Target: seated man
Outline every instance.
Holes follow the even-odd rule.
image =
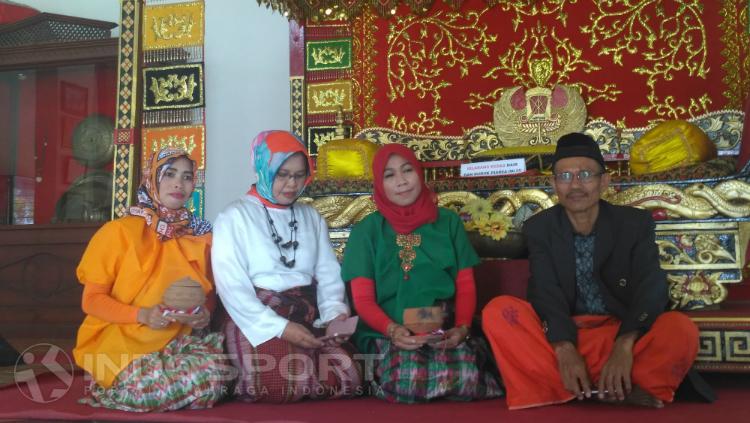
[[[507,389],[507,404],[511,410],[566,402],[573,399],[596,398],[605,401],[659,407],[673,400],[674,392],[689,369],[697,353],[698,329],[688,317],[678,312],[663,312],[668,301],[666,276],[660,267],[653,222],[649,212],[630,207],[616,206],[599,199],[610,182],[599,146],[586,134],[573,133],[560,137],[554,157],[552,186],[558,197],[558,205],[537,214],[524,223],[524,231],[529,251],[531,275],[528,288],[528,303],[515,297],[504,296],[493,299],[483,310],[483,328],[490,342]]]

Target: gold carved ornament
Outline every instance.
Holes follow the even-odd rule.
[[[192,36],[191,34],[194,24],[193,14],[188,14],[178,15],[173,13],[165,16],[153,17],[152,20],[152,29],[157,39],[165,40],[179,39]]]
[[[494,126],[504,147],[533,146],[554,144],[564,134],[583,131],[587,116],[585,102],[576,88],[563,85],[556,85],[552,88],[547,88],[546,85],[552,73],[552,60],[548,58],[529,61],[529,69],[536,86],[532,88],[514,87],[503,91],[499,99],[494,106]]]
[[[342,48],[333,48],[329,46],[326,46],[321,48],[317,48],[312,51],[311,55],[316,66],[317,65],[327,65],[341,63],[346,55],[346,51]]]
[[[397,16],[394,23],[390,25],[387,37],[387,61],[386,78],[388,86],[388,99],[393,105],[398,99],[413,96],[420,99],[430,98],[432,105],[431,110],[416,111],[417,121],[410,121],[404,116],[391,113],[386,121],[393,129],[418,134],[440,135],[442,128],[450,125],[454,122],[444,116],[440,104],[443,97],[440,91],[454,84],[442,77],[447,68],[458,68],[462,79],[467,77],[472,67],[480,66],[489,56],[489,46],[497,40],[497,36],[488,32],[487,24],[481,23],[480,18],[490,8],[486,8],[478,12],[469,10],[465,14],[439,11],[431,15],[422,17],[408,16]]]
[[[179,76],[176,74],[169,74],[166,78],[158,77],[151,77],[150,90],[154,95],[154,101],[156,105],[162,102],[167,103],[177,102],[185,100],[194,101],[194,91],[198,84],[195,81],[194,75],[185,75]]]

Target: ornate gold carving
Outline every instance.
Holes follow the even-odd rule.
[[[708,52],[706,30],[702,17],[703,5],[699,1],[683,2],[671,13],[665,13],[661,2],[653,0],[626,0],[616,2],[594,2],[595,11],[590,14],[591,24],[583,26],[580,31],[585,34],[590,34],[592,47],[599,45],[598,54],[611,57],[613,64],[622,66],[624,54],[640,54],[641,59],[646,65],[633,68],[633,73],[647,76],[647,85],[650,91],[645,95],[649,104],[636,108],[635,112],[647,115],[654,115],[664,119],[679,119],[708,112],[707,106],[712,102],[706,93],[691,99],[689,106],[676,105],[674,95],[658,94],[657,83],[673,79],[673,74],[686,71],[689,75],[705,79],[708,71],[706,64]]]
[[[167,49],[179,49],[187,47],[202,46],[204,41],[204,1],[193,1],[180,3],[154,4],[150,2],[144,7],[143,16],[144,31],[142,35],[143,39],[144,50],[149,51]],[[159,61],[163,63],[170,60],[164,60],[168,56],[161,56]]]
[[[495,129],[504,146],[511,147],[530,145],[545,145],[555,143],[562,135],[572,132],[580,132],[584,127],[587,115],[584,101],[576,89],[563,85],[558,85],[553,88],[564,92],[568,101],[561,107],[552,107],[552,89],[539,86],[525,91],[524,95],[527,107],[518,110],[513,107],[511,98],[524,87],[517,87],[504,91],[494,107],[494,121]]]
[[[366,195],[357,197],[337,196],[333,196],[314,199],[307,197],[298,199],[298,201],[309,204],[315,208],[327,222],[329,228],[342,228],[354,224],[376,210],[375,205],[370,195]]]
[[[646,209],[664,208],[672,218],[706,219],[719,214],[731,217],[743,217],[750,216],[750,184],[737,180],[730,180],[719,183],[712,188],[702,184],[695,184],[682,190],[666,184],[653,184],[633,187],[616,193],[611,189],[603,195],[604,199],[615,204],[636,206]]]
[[[180,76],[176,74],[169,74],[166,78],[158,77],[151,77],[150,91],[154,94],[154,100],[156,105],[162,102],[167,103],[177,102],[185,100],[194,101],[194,90],[198,85],[195,81],[194,75],[184,75]]]
[[[670,285],[669,292],[671,307],[674,309],[687,310],[703,308],[717,304],[723,301],[726,297],[728,293],[726,289],[719,281],[722,272],[707,272],[699,271],[691,274],[667,274],[667,280]]]
[[[178,15],[173,13],[165,16],[156,16],[152,18],[152,29],[157,39],[163,40],[180,39],[184,37],[191,37],[194,23],[193,14],[186,14]]]
[[[673,243],[666,241],[657,241],[661,250],[665,250],[661,257],[668,255],[667,250],[672,249],[678,253],[670,255],[669,263],[677,265],[682,261],[691,264],[713,264],[717,262],[721,259],[729,260],[734,262],[735,257],[723,248],[716,238],[715,234],[701,234],[691,240],[687,236],[682,241],[687,243],[694,244],[698,251],[697,261],[693,259],[683,252]]]
[[[440,91],[452,83],[439,79],[446,68],[458,67],[462,77],[468,76],[471,67],[482,64],[481,56],[488,57],[489,47],[498,37],[488,33],[486,24],[480,23],[480,18],[489,9],[484,9],[478,12],[468,10],[466,14],[438,11],[432,16],[417,17],[413,16],[396,17],[395,23],[389,27],[389,33],[387,37],[387,68],[388,98],[392,102],[399,98],[404,98],[409,93],[423,99],[429,96],[432,100],[432,110],[417,112],[418,121],[408,122],[405,116],[389,115],[388,124],[396,130],[412,132],[418,134],[441,134],[440,127],[449,125],[454,122],[443,117],[439,104],[442,97]],[[418,27],[418,36],[412,34]]]
[[[189,155],[196,147],[195,138],[193,135],[189,136],[184,136],[180,137],[178,136],[172,135],[165,138],[161,138],[155,143],[151,147],[152,153],[160,150],[166,147],[172,147],[179,148],[185,150]]]
[[[545,80],[539,76],[544,75],[548,80],[545,84],[549,86],[559,85],[563,83],[577,87],[584,96],[588,105],[597,100],[615,101],[622,92],[613,84],[604,84],[604,86],[595,86],[584,82],[571,80],[570,75],[574,72],[581,72],[592,73],[602,69],[590,61],[583,59],[583,49],[575,46],[570,39],[558,37],[554,28],[550,29],[538,23],[535,27],[525,28],[521,40],[510,44],[506,52],[498,57],[499,66],[492,67],[483,77],[496,80],[500,77],[510,78],[520,86],[529,87],[541,84],[535,83],[534,79]],[[484,107],[492,107],[492,99],[496,99],[500,88],[488,94],[476,93],[470,93],[467,102],[472,109],[480,109]],[[546,75],[547,71],[546,67],[557,69],[553,79],[549,80],[552,75]],[[523,71],[527,68],[531,70],[527,73]]]
[[[722,32],[720,37],[721,43],[724,47],[721,53],[725,60],[722,64],[725,74],[722,79],[723,84],[728,88],[722,93],[728,101],[727,106],[733,108],[742,108],[745,100],[743,94],[750,92],[750,41],[750,35],[747,30],[749,23],[748,13],[750,6],[746,0],[723,0],[721,4],[720,15],[723,19],[719,26]]]
[[[307,105],[308,113],[319,113],[336,112],[340,109],[344,111],[352,111],[352,85],[350,80],[342,81],[329,83],[307,84]]]
[[[513,20],[514,30],[517,30],[519,26],[523,21],[523,16],[531,17],[541,15],[548,15],[557,14],[556,18],[566,26],[568,14],[563,10],[566,4],[575,4],[578,0],[539,0],[535,1],[521,0],[500,0],[496,2],[501,9],[505,11],[513,10],[517,16]]]
[[[311,53],[311,55],[314,60],[315,65],[327,65],[341,63],[346,55],[346,51],[342,48],[333,48],[329,46],[326,46],[321,48],[315,48]]]

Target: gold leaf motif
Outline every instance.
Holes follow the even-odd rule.
[[[193,135],[180,137],[173,135],[166,138],[162,138],[154,141],[151,146],[152,152],[156,152],[166,147],[172,147],[179,148],[184,150],[190,155],[196,147],[195,138]]]
[[[312,94],[311,98],[317,108],[327,108],[343,106],[344,104],[344,100],[346,97],[346,93],[341,89],[329,89],[317,91],[313,94]]]
[[[194,79],[194,75],[187,75],[179,76],[176,74],[169,74],[166,78],[158,77],[151,77],[150,91],[154,94],[154,98],[155,104],[177,102],[188,99],[193,102],[194,96],[194,90],[198,85]]]
[[[177,15],[175,14],[169,14],[169,15],[158,17],[153,17],[152,28],[157,39],[164,40],[178,39],[191,36],[194,23],[194,19],[192,14]]]
[[[322,48],[314,48],[311,55],[314,60],[314,65],[329,65],[333,64],[342,63],[343,59],[346,54],[345,50],[342,48],[333,48],[329,46],[326,46]]]
[[[744,94],[750,91],[750,51],[750,24],[748,14],[750,10],[750,4],[745,0],[723,0],[719,13],[723,20],[718,27],[723,31],[720,39],[724,47],[721,53],[725,60],[721,67],[726,71],[722,81],[727,88],[723,93],[728,102],[727,107],[742,109],[745,100]]]
[[[575,4],[578,0],[538,0],[534,1],[524,0],[500,0],[496,2],[501,9],[505,11],[513,10],[516,15],[513,20],[514,30],[517,30],[519,26],[523,21],[523,16],[531,17],[541,15],[548,15],[557,14],[556,18],[565,26],[567,22],[567,13],[563,10],[566,4]]]
[[[590,14],[591,23],[581,28],[582,33],[590,35],[590,47],[599,46],[598,55],[610,56],[613,63],[622,67],[624,55],[639,55],[643,65],[633,69],[633,73],[646,76],[649,91],[646,96],[647,104],[637,108],[635,112],[645,115],[655,115],[663,119],[683,119],[686,115],[691,117],[707,112],[711,101],[706,93],[690,100],[688,105],[677,105],[674,96],[659,94],[657,89],[660,82],[671,81],[678,72],[686,73],[690,76],[706,79],[708,71],[706,64],[708,54],[706,30],[702,17],[702,1],[694,0],[676,2],[674,12],[666,13],[661,0],[624,0],[616,2],[605,1],[595,2],[595,11]]]
[[[479,22],[481,17],[489,8],[478,12],[470,11],[464,17],[459,13],[438,11],[434,15],[419,17],[413,15],[396,17],[394,25],[390,25],[387,40],[387,69],[388,97],[391,102],[406,97],[408,91],[420,99],[431,98],[433,105],[431,112],[419,111],[417,122],[408,122],[404,116],[390,115],[388,122],[394,129],[421,134],[440,135],[439,127],[450,125],[453,121],[442,116],[439,105],[442,98],[441,90],[452,85],[450,82],[440,79],[446,68],[458,68],[462,78],[469,75],[471,67],[482,64],[481,56],[488,57],[490,45],[496,41],[497,36],[487,33],[487,25]]]

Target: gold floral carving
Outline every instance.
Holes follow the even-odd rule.
[[[644,65],[633,69],[633,73],[646,76],[649,91],[646,96],[648,104],[637,108],[635,112],[665,119],[681,119],[707,112],[711,100],[706,93],[691,99],[689,105],[676,105],[674,96],[658,93],[658,83],[671,80],[677,72],[684,72],[693,77],[706,78],[708,71],[706,64],[708,52],[706,30],[702,17],[703,6],[700,1],[678,1],[674,12],[666,13],[661,0],[624,0],[615,2],[607,1],[594,2],[595,11],[590,14],[591,24],[581,27],[582,33],[590,35],[590,47],[598,47],[598,55],[610,56],[614,64],[623,66],[623,56],[639,54]]]
[[[737,180],[728,180],[718,184],[712,188],[702,183],[694,184],[682,190],[666,184],[652,184],[633,187],[616,193],[611,189],[603,195],[604,199],[615,204],[635,206],[647,209],[664,208],[671,218],[704,219],[720,214],[729,217],[745,217],[750,216],[750,184]]]
[[[668,239],[657,239],[656,243],[658,247],[662,268],[667,269],[692,268],[699,266],[705,269],[710,268],[738,268],[738,257],[725,249],[719,241],[716,232],[710,233],[688,233],[677,236],[679,241],[676,243]],[[695,258],[685,252],[685,248],[695,248]],[[674,235],[668,232],[660,232],[660,234]],[[733,231],[730,235],[735,235],[736,231]]]
[[[155,17],[152,18],[152,27],[154,34],[157,39],[164,40],[179,39],[185,37],[191,37],[194,23],[192,14],[185,14],[181,15],[169,14],[168,15]]]
[[[352,85],[350,80],[327,83],[307,84],[307,101],[308,113],[321,113],[343,111],[352,111]]]
[[[523,21],[523,16],[532,17],[542,15],[548,15],[557,14],[556,18],[566,26],[568,14],[563,10],[566,4],[575,4],[578,0],[539,0],[535,1],[521,0],[497,0],[496,3],[503,11],[514,11],[516,16],[513,20],[514,30],[517,30],[519,26]]]
[[[742,109],[745,100],[744,94],[750,92],[750,34],[748,29],[750,24],[748,13],[750,6],[747,0],[723,0],[719,13],[723,19],[719,26],[722,31],[720,38],[724,47],[721,53],[725,60],[722,66],[725,72],[722,82],[727,88],[723,93],[724,97],[728,100],[727,107]]]
[[[441,90],[450,86],[451,82],[440,79],[446,68],[458,68],[462,78],[467,76],[472,66],[482,65],[482,56],[489,57],[489,46],[496,41],[497,35],[488,34],[486,24],[480,23],[480,18],[488,9],[479,12],[469,11],[464,15],[459,13],[438,11],[434,15],[422,17],[410,16],[396,17],[387,37],[387,68],[388,98],[392,102],[409,94],[421,99],[430,97],[433,105],[431,111],[417,111],[418,120],[410,122],[403,116],[391,114],[388,119],[388,124],[396,130],[412,132],[418,134],[441,134],[440,127],[449,125],[454,122],[442,116],[442,111],[439,105],[442,98]]]
[[[708,306],[713,306],[723,301],[727,297],[728,291],[720,282],[721,272],[708,272],[698,271],[698,272],[686,274],[668,274],[667,278],[669,285],[669,295],[672,309],[688,310],[704,308]]]
[[[151,77],[150,91],[154,94],[154,104],[178,102],[189,99],[190,101],[194,101],[194,91],[198,84],[195,81],[194,75],[184,75],[180,76],[176,74],[169,74],[166,78],[158,77]]]
[[[328,46],[320,48],[315,48],[311,53],[313,60],[315,65],[327,65],[341,63],[346,55],[346,51],[342,48],[335,48]]]
[[[563,83],[579,88],[588,105],[598,100],[615,101],[622,91],[617,89],[614,84],[605,84],[601,86],[597,86],[577,80],[573,80],[570,75],[575,72],[593,73],[602,69],[598,66],[583,58],[583,48],[576,47],[570,39],[559,37],[554,28],[543,27],[539,22],[536,26],[524,29],[522,39],[510,44],[506,52],[498,57],[498,65],[491,68],[485,73],[484,78],[496,80],[502,77],[511,79],[516,86],[532,87],[538,84],[535,80],[533,68],[538,63],[548,63],[554,73],[547,76],[547,85],[552,86]],[[477,93],[470,93],[467,102],[473,110],[485,107],[492,107],[495,99],[499,98],[504,89],[500,88],[487,94]]]

